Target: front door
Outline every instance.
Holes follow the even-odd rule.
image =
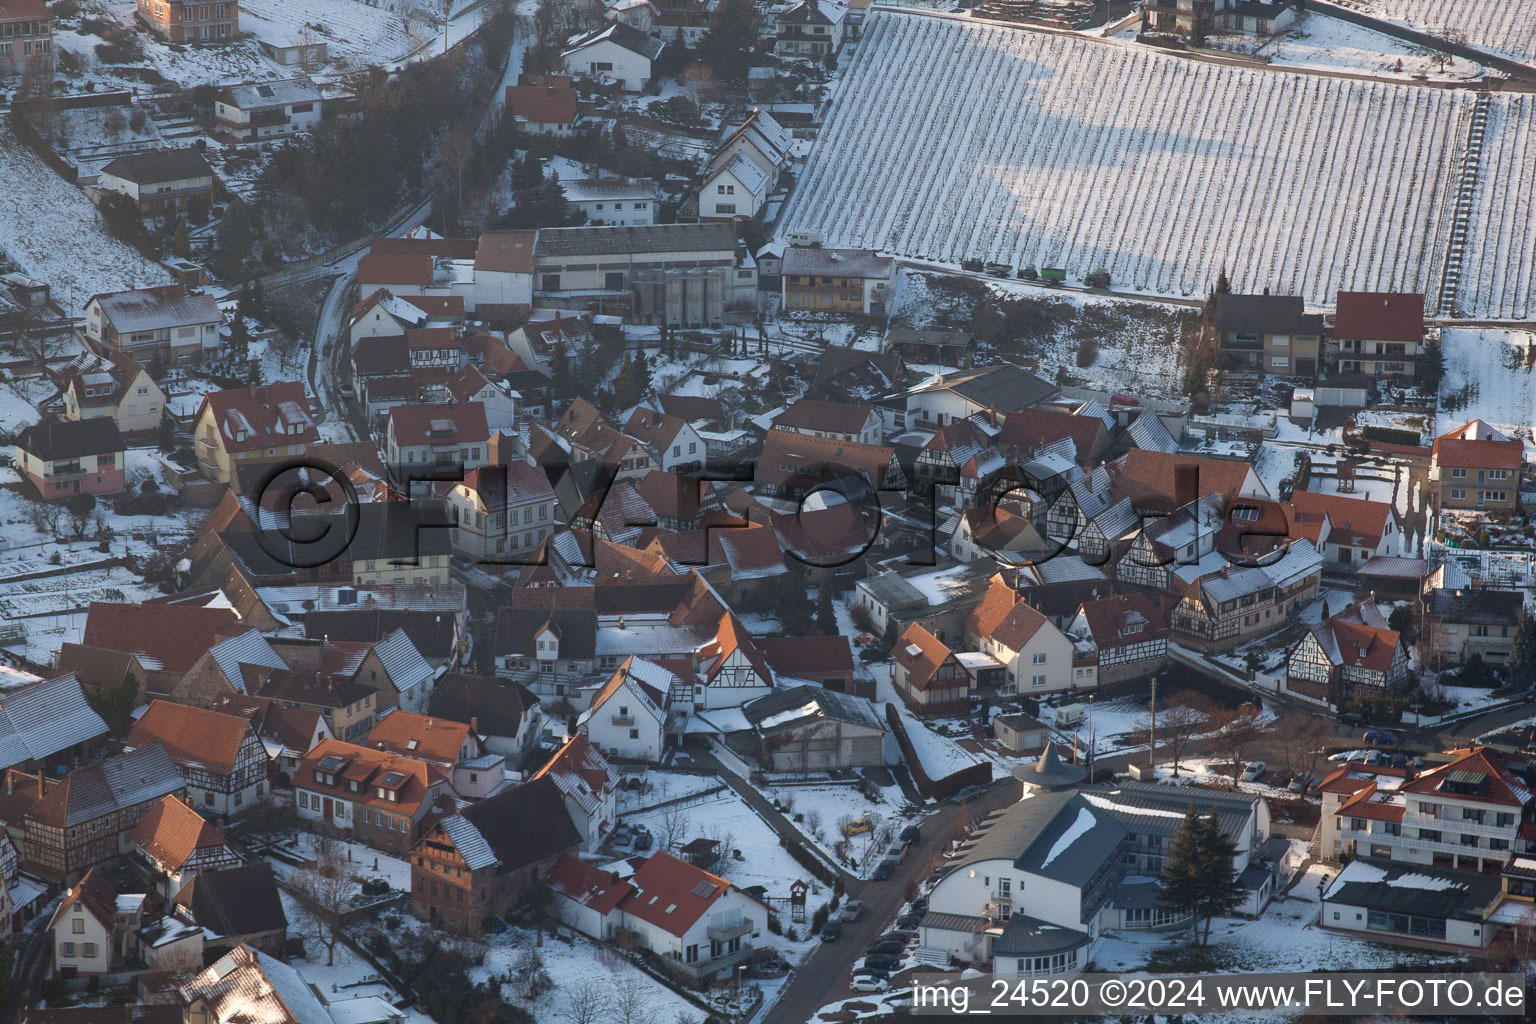
[[[332,819],[334,807],[332,798],[328,797],[323,797],[323,813],[324,819],[328,822]]]

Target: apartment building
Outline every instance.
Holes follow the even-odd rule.
[[[215,0],[211,2],[195,2],[191,0],[138,0],[137,9],[139,20],[156,35],[169,42],[202,44],[232,41],[239,33],[239,8],[236,0]]]

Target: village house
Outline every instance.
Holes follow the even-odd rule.
[[[156,35],[168,42],[201,44],[229,42],[239,35],[239,5],[231,0],[137,0],[137,12],[141,21]]]
[[[1503,897],[1499,877],[1474,875],[1423,866],[1386,863],[1364,856],[1343,867],[1322,895],[1320,918],[1323,927],[1354,933],[1372,942],[1421,947],[1432,942],[1436,948],[1457,947],[1474,951],[1484,949],[1502,929],[1491,917]],[[1404,900],[1404,890],[1413,890],[1415,896]]]
[[[77,884],[68,889],[48,925],[52,943],[54,971],[60,975],[101,975],[120,968],[132,953],[132,936],[138,925],[144,901],[144,895],[118,895],[103,876],[93,869],[87,871]]]
[[[892,682],[898,694],[919,714],[936,715],[963,712],[968,709],[971,679],[952,651],[920,625],[913,623],[898,638],[893,654]]]
[[[45,786],[39,798],[22,816],[20,852],[26,869],[50,881],[66,881],[97,865],[113,862],[132,852],[131,832],[152,806],[165,796],[184,797],[187,788],[182,775],[163,745],[156,743],[71,770],[62,780]]]
[[[372,727],[378,712],[378,692],[355,681],[343,672],[310,671],[242,666],[242,673],[251,695],[299,709],[313,711],[321,717],[332,737],[344,741],[360,741]]]
[[[1426,590],[1421,602],[1421,647],[1428,665],[1437,669],[1464,664],[1475,655],[1488,665],[1498,667],[1507,664],[1525,600],[1519,591],[1462,587],[1453,589],[1433,588]]]
[[[787,637],[759,637],[755,644],[778,678],[810,681],[832,691],[873,699],[875,693],[865,680],[857,679],[849,636],[839,634],[831,636]]]
[[[67,764],[81,761],[94,742],[109,733],[108,725],[92,707],[80,682],[72,672],[0,693],[0,735],[8,736],[8,742],[0,747],[0,772],[15,770],[32,771],[52,763]]]
[[[244,862],[229,844],[222,830],[183,801],[168,795],[151,807],[130,833],[137,862],[155,876],[161,896],[168,900],[174,897],[193,876],[203,871],[238,866]]]
[[[571,819],[580,837],[580,851],[586,853],[595,852],[606,840],[618,821],[617,799],[619,776],[600,751],[585,735],[578,733],[566,742],[548,763],[531,777],[530,782],[546,778],[553,780],[560,791]]]
[[[288,922],[271,863],[265,860],[251,863],[210,869],[197,873],[176,893],[172,902],[176,920],[196,926],[202,933],[205,950],[214,955],[220,950],[246,946],[274,956],[286,955]]]
[[[782,265],[781,296],[785,311],[855,313],[877,317],[885,316],[894,280],[895,259],[867,250],[791,246],[784,254]]]
[[[506,107],[520,130],[532,134],[566,137],[572,134],[578,117],[577,94],[569,75],[525,75],[520,75],[518,84],[507,86],[505,95]]]
[[[165,364],[180,366],[199,362],[206,353],[219,347],[223,315],[210,295],[190,293],[184,285],[174,284],[93,295],[85,305],[85,336],[90,345],[103,355],[119,350],[145,366],[157,359]]]
[[[699,197],[699,217],[701,221],[733,221],[738,218],[749,220],[757,216],[775,185],[777,174],[767,172],[745,155],[737,153],[728,160],[714,164],[701,185]]]
[[[1224,651],[1285,627],[1295,614],[1315,598],[1321,579],[1322,559],[1308,541],[1297,541],[1277,558],[1266,559],[1262,566],[1241,567],[1230,562],[1217,571],[1199,576],[1187,584],[1170,614],[1171,635],[1181,644],[1201,651]]]
[[[661,190],[654,179],[627,177],[605,173],[600,170],[583,178],[559,179],[568,204],[585,215],[587,224],[598,226],[643,226],[655,223],[655,216],[662,197]]]
[[[328,738],[308,752],[293,780],[299,819],[350,837],[391,854],[401,855],[413,848],[445,795],[444,779],[422,759]]]
[[[144,368],[124,353],[114,352],[104,357],[91,353],[83,354],[66,368],[62,393],[65,418],[73,422],[109,417],[123,433],[146,432],[159,427],[166,411],[166,394]]]
[[[168,694],[219,640],[221,631],[239,624],[233,609],[189,607],[153,602],[136,603],[92,601],[88,607],[82,643],[61,645],[57,668],[77,674],[85,686],[108,691],[132,677],[142,701],[150,693]]]
[[[366,740],[366,746],[425,761],[448,779],[455,794],[466,799],[478,799],[491,795],[504,783],[504,758],[487,750],[476,729],[476,721],[458,722],[432,715],[397,710],[376,720]]]
[[[793,58],[824,58],[837,54],[842,46],[848,7],[833,0],[804,0],[774,17],[775,40],[774,51],[779,56]]]
[[[612,757],[630,761],[659,762],[666,743],[670,695],[678,680],[669,669],[631,654],[592,697],[589,707],[577,718],[577,728],[592,744]]]
[[[486,465],[489,435],[484,406],[478,402],[440,404],[396,405],[389,410],[385,434],[385,462],[397,480],[445,478],[458,480],[465,472]]]
[[[215,173],[197,149],[170,149],[146,151],[116,158],[101,169],[96,187],[100,193],[112,192],[126,197],[136,205],[142,217],[169,220],[184,216],[197,223],[207,217],[215,196]]]
[[[1095,665],[1098,684],[1106,685],[1150,676],[1167,663],[1168,618],[1157,602],[1144,594],[1133,593],[1094,599],[1082,604],[1064,630],[1069,636],[1087,642],[1091,647],[1090,657]]]
[[[45,501],[63,501],[77,494],[112,494],[124,490],[126,446],[115,422],[109,418],[94,418],[80,421],[52,421],[31,425],[18,434],[14,447],[16,466]]]
[[[616,83],[626,92],[642,93],[651,80],[653,63],[660,55],[665,45],[661,41],[621,22],[611,22],[572,41],[560,54],[567,74]]]
[[[568,811],[565,798],[553,777],[543,777],[506,790],[436,822],[410,852],[413,915],[420,919],[462,935],[479,935],[486,923],[519,905],[533,887],[547,881],[552,868],[562,855],[577,853],[582,839]]]
[[[1401,696],[1410,682],[1407,648],[1373,604],[1354,604],[1312,625],[1288,655],[1286,689],[1339,708],[1348,703]]]
[[[203,398],[194,421],[194,434],[199,470],[207,479],[223,483],[231,482],[237,462],[301,455],[319,439],[318,428],[311,414],[302,383],[289,381],[253,387],[207,393]]]
[[[1215,327],[1223,360],[1229,368],[1268,374],[1311,378],[1316,377],[1324,328],[1321,314],[1305,314],[1303,298],[1299,297],[1266,294],[1222,294],[1217,296]]]
[[[898,354],[910,364],[935,364],[956,369],[967,368],[971,365],[971,352],[974,340],[968,332],[945,329],[899,327],[890,329],[885,336],[884,352]]]
[[[518,765],[542,731],[543,716],[538,698],[522,684],[496,677],[452,672],[439,677],[433,687],[430,704],[430,713],[458,721],[469,721],[477,731],[486,750],[505,757],[510,765]]]
[[[554,913],[577,930],[593,938],[652,953],[664,968],[696,986],[731,977],[737,965],[751,961],[756,953],[753,941],[767,929],[768,906],[718,876],[661,851],[641,861],[628,878],[616,878],[569,855],[562,856],[549,874],[549,883],[555,894]]]
[[[624,432],[647,445],[653,452],[661,470],[668,473],[688,473],[701,469],[706,459],[705,442],[694,427],[683,419],[641,407],[635,410],[625,424]]]
[[[447,497],[448,505],[453,520],[452,543],[455,550],[481,563],[524,564],[556,528],[557,501],[555,493],[542,468],[515,460],[504,465],[487,465],[469,470],[460,482],[454,484]]]
[[[531,230],[508,230],[482,233],[477,243],[473,273],[474,291],[474,308],[477,315],[490,319],[502,319],[517,311],[532,309],[536,232]],[[486,374],[493,374],[488,356]]]
[[[155,699],[134,724],[127,739],[127,750],[159,742],[165,747],[187,780],[189,798],[202,812],[227,817],[238,815],[267,800],[269,793],[270,758],[259,736],[246,717]]]
[[[219,133],[240,142],[260,142],[286,137],[309,130],[321,119],[323,107],[322,93],[307,75],[283,80],[228,86],[220,90],[215,99],[216,126]]]
[[[45,79],[51,78],[54,72],[53,33],[52,15],[43,0],[0,0],[0,78],[21,78],[30,67],[35,67]]]
[[[967,635],[973,628],[979,641],[977,650],[1004,666],[1007,685],[1020,694],[1031,697],[1060,691],[1095,688],[1098,684],[1095,664],[1075,659],[1073,640],[1041,613],[1019,597],[993,622],[991,614],[981,614],[967,620]],[[995,581],[989,589],[988,594],[1010,589],[1001,581]],[[989,609],[998,605],[989,602]]]
[[[1392,504],[1347,496],[1309,491],[1295,491],[1291,498],[1294,535],[1309,539],[1328,561],[1346,565],[1351,563],[1362,564],[1374,557],[1393,554],[1398,545],[1398,518]]]
[[[1329,335],[1337,355],[1340,373],[1360,374],[1370,377],[1412,377],[1426,339],[1425,295],[1418,293],[1368,292],[1340,291]]]
[[[883,438],[883,420],[871,405],[860,402],[837,402],[803,398],[791,403],[773,419],[773,428],[781,430],[788,430],[813,436],[870,444],[879,444]]]
[[[354,305],[349,315],[348,326],[350,342],[354,347],[365,338],[390,337],[403,338],[407,329],[452,325],[464,318],[463,300],[456,296],[396,296],[387,288],[379,287]]]
[[[1036,407],[1056,397],[1060,390],[1056,386],[1012,364],[996,363],[987,366],[931,376],[907,390],[905,416],[895,425],[902,429],[932,429],[980,414],[991,416],[1019,409]]]
[[[333,735],[328,724],[318,708],[291,707],[270,698],[247,697],[230,697],[217,707],[226,713],[247,715],[272,756],[274,769],[273,784],[287,789],[305,754],[317,744]]]
[[[1519,441],[1513,440],[1481,420],[1475,420],[1438,436],[1433,443],[1430,468],[1431,491],[1435,507],[1441,510],[1472,510],[1489,513],[1509,513],[1519,509],[1520,479],[1524,456],[1524,445]]]
[[[887,446],[853,442],[775,428],[766,433],[754,480],[755,489],[766,497],[799,501],[809,492],[829,487],[840,492],[845,499],[856,502],[866,491],[895,489],[904,486],[905,478],[894,449]]]
[[[286,1024],[333,1024],[333,1020],[315,991],[294,968],[271,955],[241,944],[177,989],[177,1001],[184,1007],[185,1019],[198,1024],[247,1024],[252,1021],[280,1021]]]

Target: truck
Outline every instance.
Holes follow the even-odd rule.
[[[1104,268],[1100,268],[1085,276],[1085,282],[1089,287],[1106,289],[1110,286],[1111,280],[1111,276],[1108,270]]]
[[[1067,274],[1065,268],[1049,267],[1042,267],[1040,270],[1040,277],[1042,281],[1052,284],[1059,284],[1065,282]]]
[[[979,272],[983,270],[984,266],[983,261],[974,259],[961,260],[961,265],[962,269],[968,272]]]
[[[992,276],[1002,278],[1010,278],[1013,274],[1013,267],[1009,265],[995,262],[989,262],[985,264],[985,272]]]

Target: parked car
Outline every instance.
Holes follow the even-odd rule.
[[[889,879],[893,873],[896,865],[896,861],[889,859],[884,859],[876,867],[872,875],[872,880],[877,881],[883,881]]]
[[[1267,769],[1267,764],[1261,761],[1252,763],[1248,767],[1242,774],[1242,780],[1251,782],[1256,781]]]
[[[898,927],[905,930],[917,929],[921,924],[924,914],[921,912],[914,911],[905,913],[898,917],[897,922]]]
[[[843,923],[851,923],[857,920],[863,910],[863,901],[850,899],[845,905],[840,915],[839,920]]]
[[[1365,743],[1377,746],[1394,746],[1398,744],[1398,738],[1391,732],[1379,729],[1367,729],[1363,737]]]
[[[637,832],[635,836],[634,845],[634,849],[638,852],[645,852],[652,848],[654,841],[652,835],[648,832]]]
[[[890,939],[879,941],[867,951],[867,955],[889,954],[893,955],[898,954],[905,948],[905,944],[902,940]]]
[[[970,785],[963,788],[944,801],[948,804],[954,805],[962,803],[974,798],[983,792],[983,787],[976,785]]]
[[[914,844],[920,842],[921,838],[921,831],[919,826],[915,825],[909,825],[902,830],[900,834],[900,839],[903,844]]]
[[[356,397],[356,391],[353,385],[349,383],[343,383],[338,386],[338,394],[342,397],[348,399],[352,399]]]
[[[886,991],[889,987],[888,979],[872,976],[861,976],[854,979],[850,986],[852,992],[873,993]]]
[[[1392,756],[1390,765],[1394,768],[1406,768],[1408,761],[1407,754],[1399,753]]]
[[[891,954],[872,954],[865,957],[862,963],[863,968],[892,969],[899,963],[899,958]]]
[[[825,942],[832,942],[840,938],[841,932],[841,926],[839,922],[835,921],[829,921],[822,929],[820,933],[820,939]]]
[[[1293,793],[1300,794],[1305,792],[1306,786],[1302,779],[1296,778],[1291,781],[1287,787],[1289,792]]]

